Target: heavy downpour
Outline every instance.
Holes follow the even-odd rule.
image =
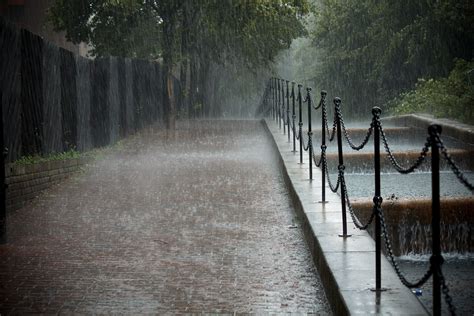
[[[0,0],[0,167],[0,314],[310,314],[471,315],[474,310],[474,252],[473,248],[474,198],[474,2],[466,0],[409,1],[279,0]]]

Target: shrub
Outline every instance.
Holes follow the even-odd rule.
[[[455,61],[455,66],[447,78],[431,79],[419,79],[414,90],[403,93],[398,97],[388,103],[388,106],[392,114],[408,114],[420,112],[433,114],[436,117],[442,117],[455,119],[468,124],[474,125],[474,62],[460,59]]]

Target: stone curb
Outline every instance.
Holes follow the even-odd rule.
[[[263,120],[262,123],[272,138],[279,152],[284,177],[299,216],[302,220],[303,231],[315,264],[318,270],[329,301],[335,315],[364,315],[371,314],[410,315],[430,315],[417,298],[401,283],[392,267],[386,258],[382,256],[382,287],[388,290],[381,292],[374,292],[370,290],[375,287],[375,242],[366,231],[357,230],[352,223],[348,213],[348,232],[353,237],[343,238],[338,236],[342,231],[342,224],[341,206],[339,196],[326,189],[327,204],[319,203],[321,191],[321,171],[317,168],[313,169],[313,181],[308,180],[308,154],[305,152],[303,165],[299,164],[299,153],[291,153],[292,147],[287,138],[271,120]]]

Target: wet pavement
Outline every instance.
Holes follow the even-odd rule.
[[[329,306],[300,229],[295,227],[296,219],[271,142],[259,122],[212,122],[182,123],[176,133],[168,134],[161,130],[148,130],[125,141],[77,176],[50,189],[24,208],[8,215],[9,244],[0,246],[0,314],[47,313],[158,313],[282,313],[292,312],[330,314]]]
[[[267,126],[272,135],[279,150],[285,169],[288,182],[298,210],[301,215],[305,233],[323,282],[328,292],[328,297],[336,315],[369,315],[373,314],[382,315],[425,315],[430,314],[409,289],[400,282],[393,268],[385,257],[381,257],[381,274],[383,279],[382,286],[386,291],[372,291],[375,285],[375,245],[374,241],[367,231],[358,231],[352,223],[348,213],[347,233],[352,235],[341,238],[342,228],[340,197],[326,189],[326,203],[320,203],[321,199],[321,171],[317,168],[313,168],[313,181],[308,180],[308,171],[309,166],[307,154],[303,155],[303,164],[299,164],[299,154],[292,152],[292,145],[283,131],[272,121],[266,120]]]

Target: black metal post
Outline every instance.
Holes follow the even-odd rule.
[[[290,142],[290,122],[289,115],[290,111],[289,106],[289,82],[290,81],[286,80],[286,102],[287,100],[286,114],[288,129],[288,142]]]
[[[268,115],[270,119],[273,115],[273,110],[271,101],[272,97],[271,93],[272,93],[271,81],[269,81],[268,84],[267,88],[266,101],[266,106],[268,110]]]
[[[269,98],[271,103],[272,108],[271,109],[271,116],[273,120],[274,118],[274,111],[273,94],[274,90],[273,89],[273,78],[271,78],[270,81],[270,94]]]
[[[273,78],[273,94],[274,112],[274,119],[276,122],[277,118],[277,87],[276,78]]]
[[[294,89],[295,85],[295,82],[292,82],[292,90],[291,94],[292,100],[292,125],[293,143],[293,152],[296,152],[296,143],[295,126],[295,121],[296,117],[295,110],[295,93]]]
[[[326,147],[326,130],[325,126],[326,122],[325,123],[326,117],[325,118],[326,108],[326,99],[327,93],[324,89],[321,92],[321,108],[322,114],[321,123],[322,121],[321,130],[322,137],[321,142],[321,152],[324,159],[325,159],[327,145]],[[321,167],[322,165],[322,199],[321,203],[326,203],[326,198],[325,200],[326,195],[325,184],[326,182],[325,161],[323,161]]]
[[[303,135],[302,128],[303,124],[302,119],[302,98],[301,91],[302,85],[300,84],[298,84],[298,96],[299,116],[299,138],[300,158],[300,164],[303,164],[303,140],[302,133]]]
[[[306,97],[308,108],[308,144],[309,164],[309,179],[312,180],[312,165],[313,157],[312,134],[311,113],[311,96],[310,91],[311,93],[311,88],[307,88],[307,97]]]
[[[4,140],[3,117],[3,110],[2,93],[0,90],[0,150],[1,148],[0,155],[0,244],[4,244],[7,243],[7,239],[6,206],[6,195],[5,166],[5,149]]]
[[[343,233],[338,236],[343,237],[348,237],[351,236],[347,234],[346,209],[346,202],[345,198],[346,194],[344,186],[342,184],[344,173],[345,165],[344,167],[343,156],[342,142],[341,121],[340,123],[341,115],[341,99],[337,97],[334,99],[336,118],[337,136],[338,150],[338,154],[339,162],[338,169],[339,173],[338,176],[341,183],[340,187],[341,193],[342,218],[343,229]]]
[[[380,160],[380,135],[379,124],[378,124],[381,112],[381,108],[375,106],[372,110],[374,126],[374,162],[375,184],[375,192],[373,201],[375,206],[378,209],[381,205],[382,201],[381,190],[381,180],[380,173],[381,175]],[[381,228],[380,215],[377,210],[375,217],[375,231],[376,253],[375,257],[376,277],[376,286],[375,290],[377,291],[381,290],[381,248],[382,244],[381,237]]]
[[[432,154],[431,169],[432,175],[432,247],[431,266],[433,273],[433,316],[441,315],[441,267],[443,263],[443,258],[441,254],[440,237],[440,187],[439,158],[439,146],[437,137],[441,132],[441,126],[434,124],[429,126],[428,130],[430,135]]]
[[[281,79],[282,83],[281,82],[282,92],[282,102],[281,106],[282,110],[283,128],[284,134],[286,134],[286,130],[285,113],[285,80],[283,79]]]
[[[276,122],[277,118],[277,87],[276,78],[273,78],[273,94],[274,112],[274,119]]]
[[[279,127],[281,130],[281,114],[280,99],[281,95],[280,94],[280,79],[277,79],[278,89],[277,108],[278,106],[278,121]]]
[[[263,104],[263,112],[266,113],[268,109],[269,110],[271,116],[271,109],[268,108],[269,103],[268,100],[269,96],[270,86],[269,82],[267,82],[264,93],[262,102]]]

